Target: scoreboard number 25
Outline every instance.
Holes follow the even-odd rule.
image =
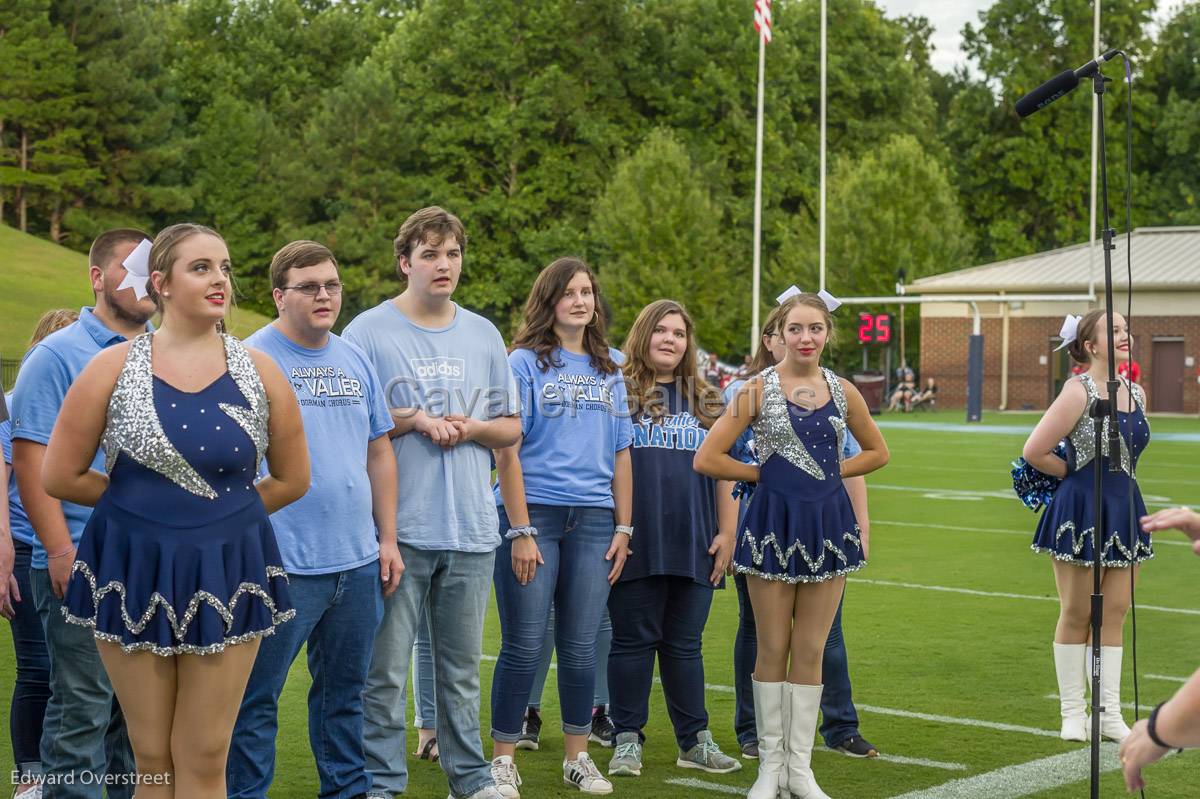
[[[887,313],[878,314],[866,312],[859,312],[858,339],[861,344],[888,344],[891,340],[891,316]]]

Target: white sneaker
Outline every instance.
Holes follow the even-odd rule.
[[[19,786],[14,790],[13,799],[42,799],[43,795],[42,785],[37,783],[23,786]]]
[[[563,779],[566,784],[576,786],[583,793],[598,795],[604,795],[612,792],[612,783],[606,779],[586,752],[581,752],[575,760],[568,760],[563,762]]]
[[[462,799],[504,799],[504,797],[495,786],[489,785],[475,792],[468,797],[462,797]],[[459,799],[452,793],[447,795],[447,799]]]
[[[496,786],[497,791],[506,799],[520,799],[519,787],[522,781],[513,758],[509,756],[498,756],[491,763],[490,772]]]

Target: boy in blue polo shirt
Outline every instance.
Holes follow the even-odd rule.
[[[297,617],[263,641],[242,702],[227,766],[227,795],[233,799],[265,799],[274,774],[279,699],[291,664],[305,643],[313,685],[309,695],[309,734],[318,769],[321,796],[355,797],[372,789],[363,748],[363,693],[377,629],[383,614],[383,597],[394,593],[403,570],[396,539],[396,465],[388,437],[393,425],[376,372],[361,349],[331,332],[340,310],[342,296],[336,261],[330,249],[312,241],[295,241],[276,252],[269,269],[279,318],[250,337],[245,343],[272,356],[292,384],[300,406],[311,459],[312,482],[305,497],[271,515]]]
[[[51,689],[40,746],[42,765],[56,799],[99,798],[105,790],[103,775],[114,775],[108,797],[132,796],[132,786],[123,784],[136,769],[120,713],[90,630],[66,622],[61,612],[63,592],[72,569],[75,550],[92,508],[52,499],[42,488],[41,469],[46,447],[68,388],[94,355],[101,350],[145,332],[155,304],[142,292],[120,286],[131,277],[122,263],[147,234],[135,229],[118,229],[105,232],[94,240],[89,255],[89,270],[96,306],[82,308],[77,321],[42,340],[26,354],[14,386],[12,416],[13,460],[21,501],[35,532],[30,573],[32,599],[44,628],[50,661]],[[98,449],[91,468],[103,472],[104,453]]]

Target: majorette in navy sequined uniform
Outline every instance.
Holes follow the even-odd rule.
[[[1096,456],[1093,425],[1089,410],[1099,397],[1094,381],[1086,372],[1078,377],[1088,396],[1083,413],[1067,439],[1068,474],[1059,485],[1041,517],[1032,544],[1032,550],[1052,554],[1056,559],[1082,566],[1092,566],[1094,556],[1094,467],[1086,468]],[[1139,386],[1132,385],[1134,408],[1128,412],[1119,411],[1121,472],[1109,472],[1107,434],[1110,422],[1105,417],[1102,459],[1103,479],[1103,500],[1107,524],[1102,537],[1102,565],[1109,567],[1124,567],[1153,557],[1150,535],[1141,530],[1139,520],[1147,511],[1134,475],[1138,458],[1150,441],[1150,428],[1144,412],[1144,394]],[[1132,492],[1134,527],[1130,529],[1130,496]],[[1126,443],[1132,431],[1132,452]]]
[[[233,337],[223,336],[228,371],[198,393],[182,392],[152,374],[150,333],[132,341],[110,401],[102,442],[110,482],[85,527],[65,597],[63,612],[69,622],[94,628],[95,637],[121,645],[124,652],[147,650],[159,655],[204,654],[222,651],[226,646],[273,633],[275,626],[294,616],[273,530],[254,481],[267,444],[268,401],[250,353]]]
[[[739,529],[733,567],[741,573],[791,583],[824,581],[865,567],[859,529],[840,471],[845,433],[846,400],[838,377],[828,369],[821,369],[831,394],[830,402],[814,410],[802,408],[786,400],[775,366],[762,371],[763,395],[759,413],[752,425],[761,475]]]

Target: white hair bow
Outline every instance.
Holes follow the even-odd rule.
[[[150,279],[149,258],[152,242],[144,238],[127,257],[123,260],[122,265],[127,271],[127,275],[117,289],[133,288],[138,300],[145,298],[148,294]]]
[[[827,308],[832,314],[842,303],[826,290],[817,291],[817,296],[823,301]],[[804,293],[797,286],[792,285],[777,297],[777,303],[782,304],[793,297]]]
[[[1063,341],[1054,351],[1058,351],[1068,346],[1077,339],[1078,326],[1082,316],[1067,314],[1060,329],[1060,335]]]

